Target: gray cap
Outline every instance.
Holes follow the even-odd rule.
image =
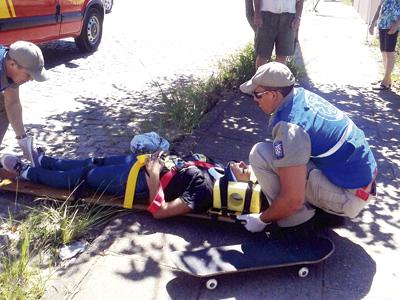
[[[248,81],[244,83],[240,86],[240,90],[244,93],[251,94],[253,93],[257,86],[261,86],[269,88],[281,88],[290,86],[294,85],[295,81],[295,77],[287,66],[281,63],[275,62],[270,62],[259,67],[256,72],[254,76]]]
[[[24,68],[35,81],[43,81],[47,80],[46,71],[44,67],[44,61],[43,57],[42,52],[39,47],[32,43],[24,41],[17,41],[10,45],[9,49],[8,54],[11,59],[15,60],[17,64]]]

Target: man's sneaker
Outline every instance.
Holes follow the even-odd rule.
[[[9,154],[5,154],[1,157],[0,161],[3,168],[7,171],[14,175],[18,176],[25,170],[30,166],[28,164],[24,164],[17,156]]]
[[[39,159],[39,152],[33,148],[33,137],[29,136],[26,137],[20,140],[18,140],[18,142],[26,158],[31,161],[33,167],[38,167],[40,166]]]

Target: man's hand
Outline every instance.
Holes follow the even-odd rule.
[[[244,225],[247,230],[251,232],[258,232],[262,231],[265,227],[265,226],[269,224],[264,222],[260,219],[261,213],[252,213],[254,214],[249,214],[241,215],[237,216],[237,219],[245,222],[245,224]]]
[[[398,29],[399,25],[398,22],[394,22],[394,24],[393,22],[389,28],[388,34],[391,35],[391,34],[395,34]]]
[[[369,33],[370,35],[374,35],[374,32],[375,24],[373,21],[369,26]]]
[[[31,136],[24,136],[26,137],[17,140],[19,145],[23,152],[24,157],[31,161],[33,167],[35,167],[39,166],[38,158],[38,154],[36,150],[33,149],[33,137]]]
[[[257,28],[261,27],[263,22],[262,23],[262,18],[260,13],[257,14],[257,12],[254,16],[253,21],[256,28]]]
[[[291,27],[294,32],[299,28],[300,24],[300,18],[296,17],[295,17],[292,22]]]

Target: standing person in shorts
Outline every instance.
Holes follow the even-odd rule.
[[[256,63],[256,69],[270,60],[274,46],[275,46],[276,61],[285,64],[288,56],[293,56],[297,29],[299,28],[304,0],[283,0],[279,1],[273,0],[254,0],[254,23],[256,27],[255,45]]]
[[[374,84],[373,90],[391,90],[391,75],[393,71],[395,63],[395,51],[400,23],[400,0],[382,0],[379,5],[369,27],[370,34],[373,34],[376,23],[379,31],[380,51],[381,50],[384,68],[384,75],[382,80]]]

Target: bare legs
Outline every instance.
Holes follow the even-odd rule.
[[[381,82],[382,85],[386,86],[390,86],[391,84],[391,75],[393,71],[395,63],[395,52],[382,52],[383,63],[384,67],[384,76]]]

